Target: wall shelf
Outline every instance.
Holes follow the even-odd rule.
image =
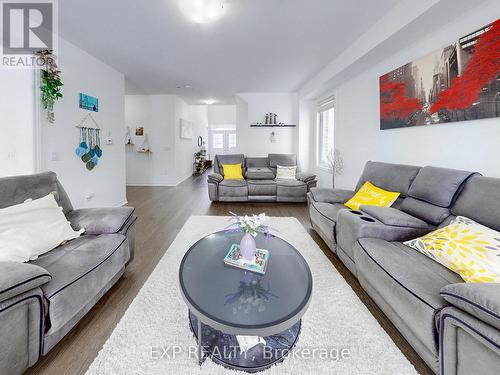
[[[296,127],[296,125],[290,124],[285,124],[281,125],[277,124],[261,124],[263,125],[255,124],[251,124],[250,127],[260,127],[258,128],[265,127],[273,127],[277,128],[292,127]]]

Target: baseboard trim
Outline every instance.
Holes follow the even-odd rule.
[[[140,182],[128,182],[127,181],[126,186],[136,187],[137,186],[158,187],[174,187],[178,185],[190,177],[191,177],[191,173],[190,175],[183,176],[179,178],[172,183],[160,183]]]
[[[126,186],[134,187],[139,186],[160,187],[172,187],[176,186],[175,184],[157,183],[139,183],[141,182],[133,183],[128,183],[127,181]]]

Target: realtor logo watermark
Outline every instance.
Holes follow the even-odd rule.
[[[0,59],[2,68],[29,68],[44,65],[43,58],[35,56],[36,52],[44,50],[52,50],[55,54],[57,50],[57,0],[36,0],[32,1],[10,0],[0,0],[1,44],[2,42]]]
[[[322,360],[334,362],[345,361],[351,360],[354,353],[353,348],[346,347],[342,348],[330,347],[295,347],[292,349],[277,349],[265,346],[261,350],[262,359],[267,360],[275,358],[291,358],[305,360]],[[198,359],[198,348],[196,345],[185,347],[178,345],[169,345],[165,346],[151,346],[149,356],[151,360],[173,360],[180,358]],[[248,352],[242,352],[239,346],[227,346],[220,349],[217,347],[211,349],[211,354],[220,359],[228,361],[237,356],[241,358],[250,359],[255,355]],[[210,347],[204,347],[204,352],[208,351]]]

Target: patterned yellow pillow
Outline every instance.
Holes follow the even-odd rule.
[[[459,216],[448,225],[419,238],[405,242],[406,245],[415,249],[453,271],[459,274],[465,282],[487,282],[500,283],[500,233],[464,217]]]
[[[390,207],[399,196],[401,194],[398,192],[389,192],[377,187],[369,182],[365,182],[365,183],[352,198],[345,203],[346,206],[354,210],[359,210],[360,206],[365,205],[385,207]]]

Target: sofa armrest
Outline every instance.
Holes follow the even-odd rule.
[[[113,234],[120,231],[134,213],[135,209],[131,207],[113,207],[111,208],[99,208],[79,209],[69,212],[66,216],[74,230],[79,230],[85,227],[85,233],[90,234]]]
[[[311,191],[312,198],[317,202],[322,202],[334,204],[335,203],[344,203],[348,201],[354,195],[354,191],[350,190],[339,189],[319,188],[312,188]]]
[[[299,172],[297,173],[296,174],[296,179],[303,182],[307,182],[312,181],[316,179],[316,175],[306,172]]]
[[[36,288],[50,281],[52,277],[48,271],[41,267],[29,263],[7,262],[0,262],[0,302],[4,301]]]
[[[478,375],[488,375],[497,373],[500,366],[500,330],[453,306],[448,306],[440,311],[439,332],[439,351],[440,375],[457,375],[467,373]]]
[[[209,175],[208,176],[208,181],[211,182],[219,183],[220,182],[224,179],[222,175],[218,173],[213,173]]]
[[[360,211],[364,212],[386,225],[398,227],[419,228],[428,228],[431,232],[434,228],[424,221],[397,209],[390,207],[386,207],[370,206],[364,205],[360,207]]]
[[[490,325],[500,329],[500,284],[496,283],[461,283],[457,284],[451,284],[442,288],[440,292],[441,296],[448,302],[458,308],[472,315]]]

